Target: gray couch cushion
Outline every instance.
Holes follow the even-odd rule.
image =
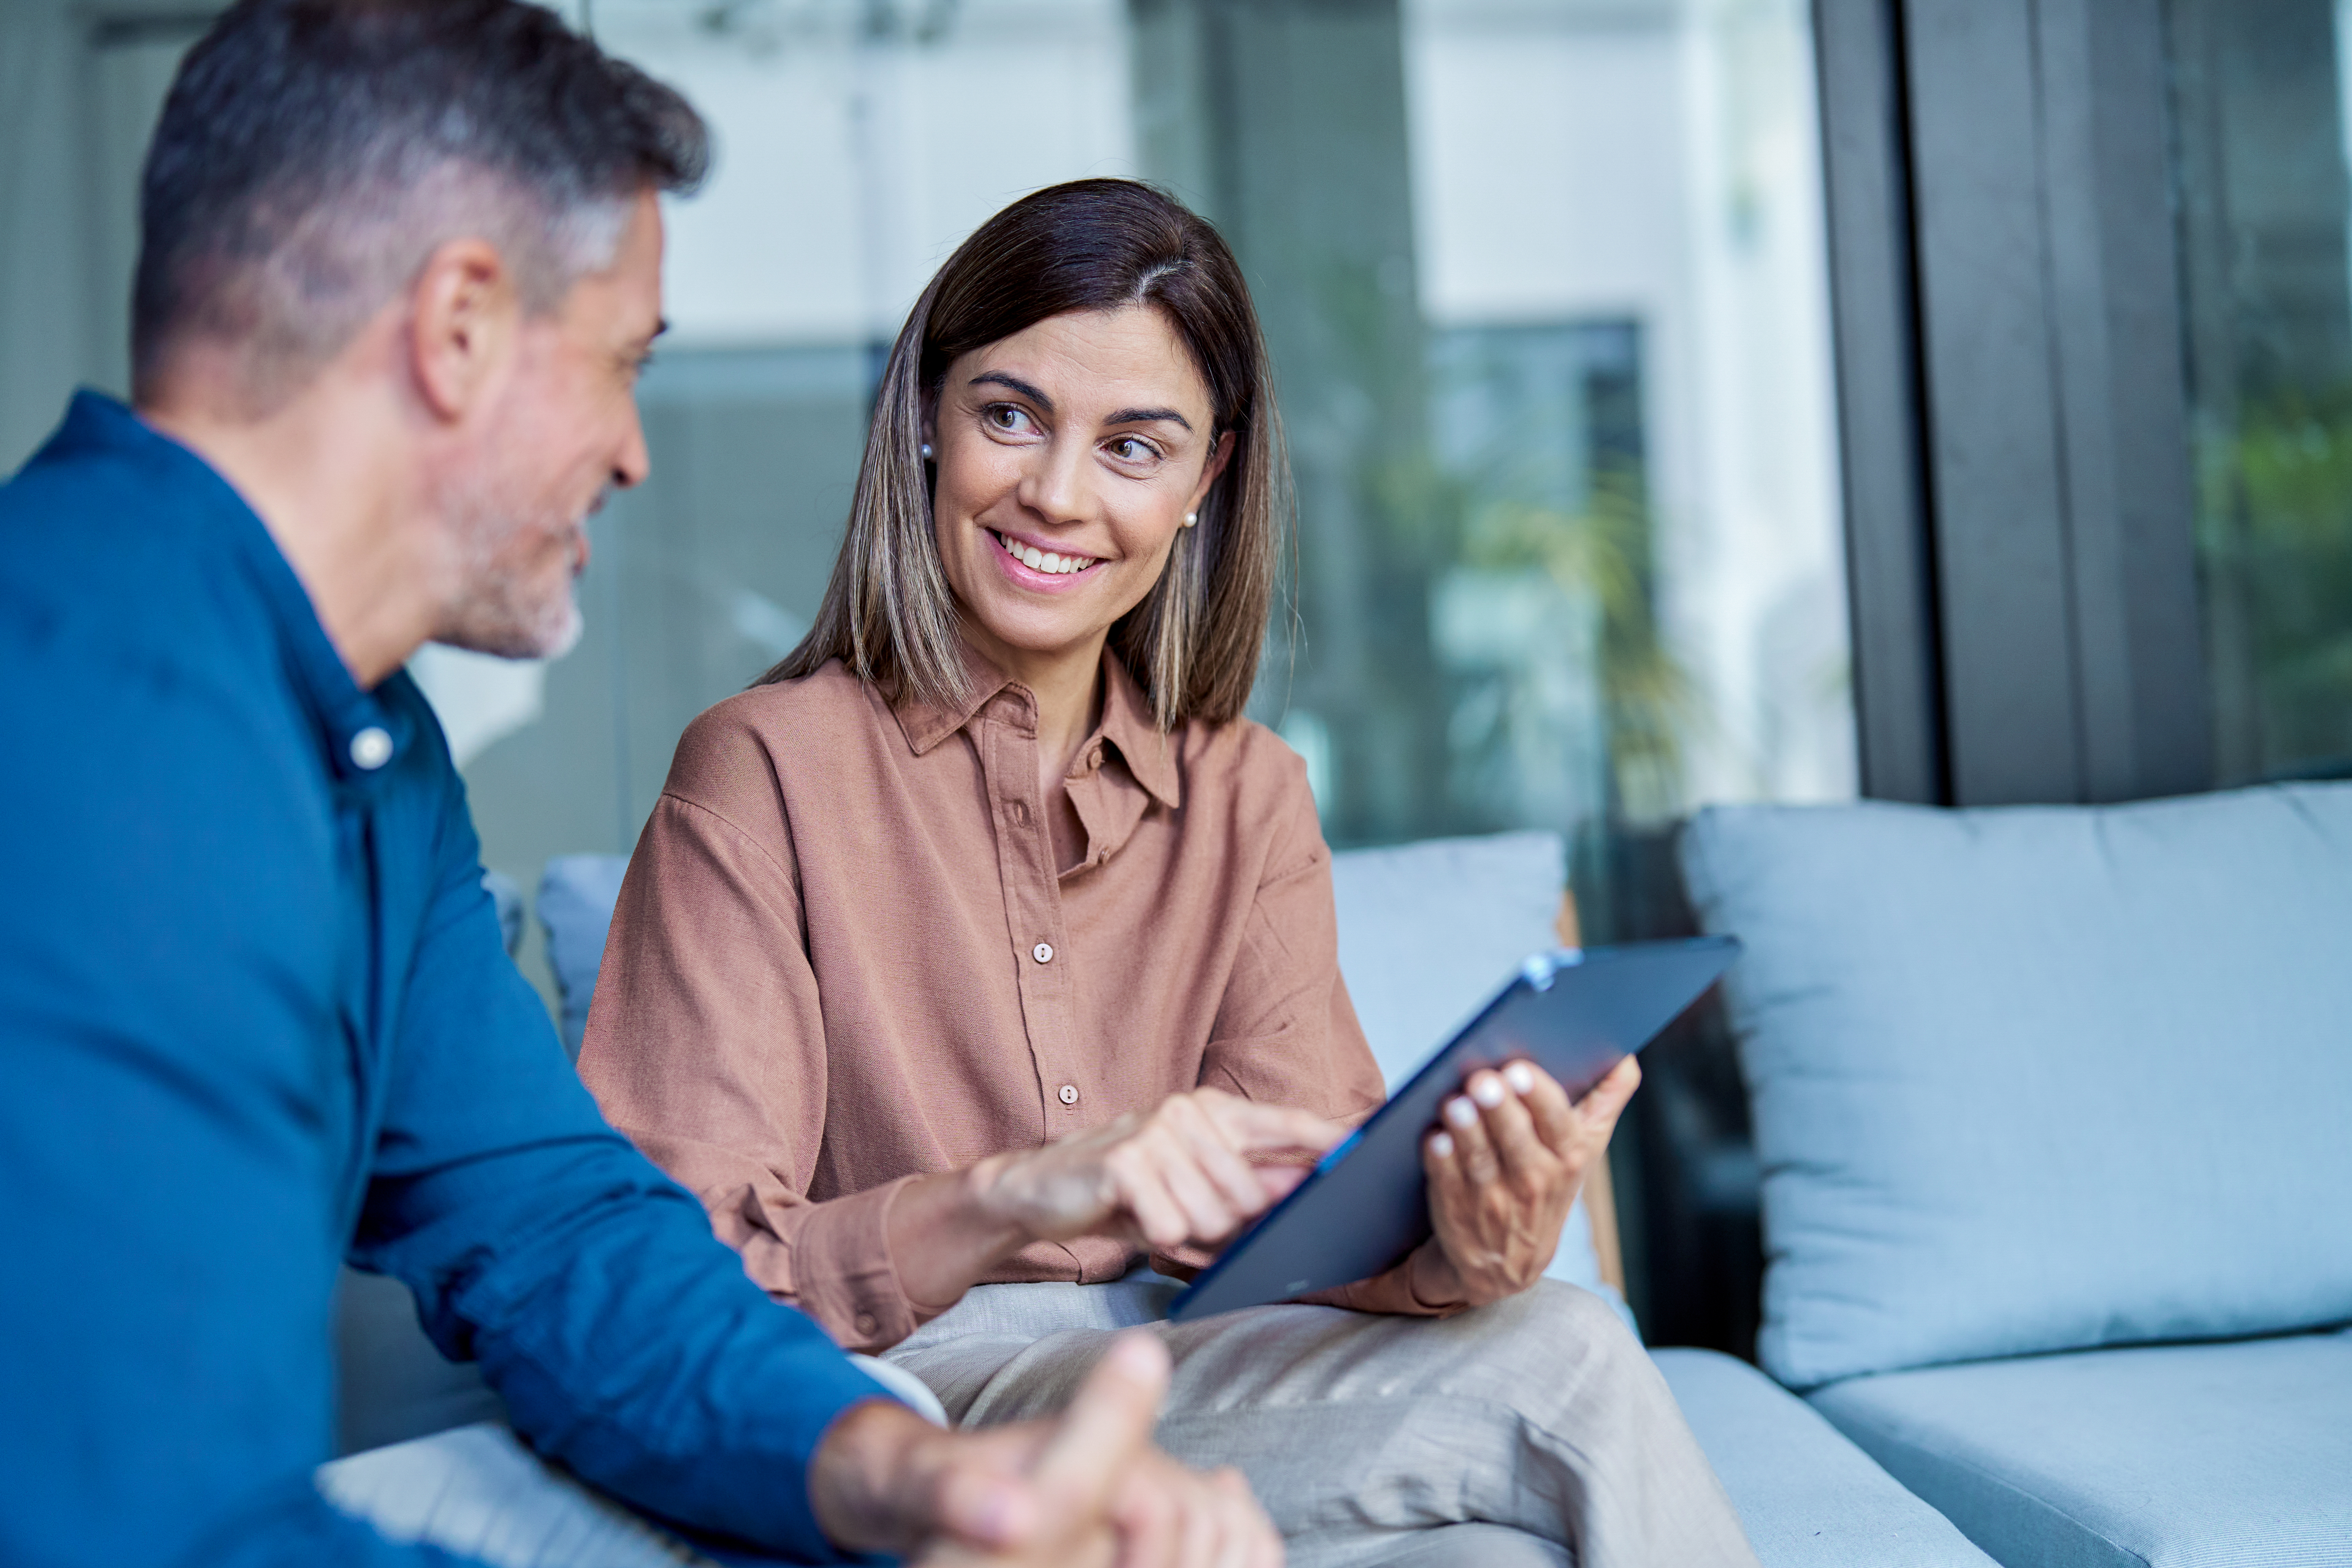
[[[1663,1349],[1653,1355],[1737,1509],[1763,1568],[1990,1568],[1990,1561],[1946,1519],[1906,1489],[1806,1405],[1752,1367],[1715,1352]]]
[[[2254,789],[2119,808],[1941,811],[1895,806],[1710,809],[1685,835],[1685,870],[1705,924],[1748,944],[1726,983],[1753,1097],[1769,1262],[1760,1354],[1774,1375],[1797,1386],[1909,1366],[2024,1353],[2315,1328],[2352,1319],[2352,1140],[2343,1130],[2352,1098],[2352,785]]]
[[[1811,1402],[1902,1481],[2003,1563],[2017,1568],[2140,1568],[2147,1564],[2275,1565],[2279,1568],[2352,1565],[2352,1331],[2237,1343],[2112,1349],[1886,1375],[1834,1385],[1813,1394]]]
[[[338,1375],[338,1453],[350,1454],[401,1442],[457,1426],[504,1418],[504,1405],[485,1383],[476,1364],[446,1362],[420,1326],[412,1292],[397,1279],[347,1269],[342,1269],[334,1308]]]
[[[545,863],[536,907],[546,934],[548,959],[557,984],[562,1013],[562,1031],[567,1050],[577,1059],[614,910],[628,863],[627,856],[584,853],[553,857]]]

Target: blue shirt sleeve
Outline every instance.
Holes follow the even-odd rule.
[[[320,958],[320,898],[299,876],[323,830],[297,786],[302,762],[251,703],[247,684],[196,669],[168,648],[129,646],[0,583],[0,1562],[19,1568],[110,1563],[425,1568],[455,1559],[388,1542],[329,1505],[310,1479],[331,1439],[330,1306],[339,1246],[330,1128],[349,1099],[320,1058],[344,1040],[301,972]]]
[[[401,1003],[385,1108],[352,1262],[399,1276],[415,1291],[425,1327],[447,1354],[478,1357],[519,1430],[537,1448],[614,1495],[672,1521],[811,1561],[837,1561],[812,1518],[804,1475],[821,1436],[848,1405],[884,1396],[809,1318],[769,1300],[714,1236],[698,1202],[662,1175],[605,1123],[564,1055],[541,1003],[505,954],[459,782],[444,757],[433,890]],[[429,712],[419,716],[424,745],[443,745]]]

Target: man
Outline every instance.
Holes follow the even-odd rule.
[[[132,344],[136,413],[88,393],[0,498],[0,1561],[12,1564],[447,1562],[334,1511],[311,1480],[331,1432],[329,1302],[341,1260],[402,1278],[445,1352],[478,1359],[526,1439],[585,1479],[682,1528],[801,1559],[884,1550],[954,1562],[1273,1562],[1279,1547],[1236,1479],[1192,1477],[1146,1440],[1166,1363],[1155,1345],[1127,1343],[1056,1425],[965,1437],[940,1431],[886,1397],[805,1319],[751,1287],[699,1211],[602,1122],[499,943],[459,784],[435,718],[401,666],[429,638],[510,656],[557,654],[574,641],[584,520],[607,486],[639,482],[648,463],[631,389],[659,328],[660,191],[691,188],[706,162],[704,130],[685,102],[517,0],[245,0],[192,53],[165,108],[146,169]]]

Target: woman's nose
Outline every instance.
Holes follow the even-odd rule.
[[[1024,506],[1049,524],[1085,520],[1090,514],[1093,499],[1087,446],[1078,443],[1054,440],[1040,447],[1021,486],[1021,498]]]

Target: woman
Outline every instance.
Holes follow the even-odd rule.
[[[1129,182],[1086,181],[1038,193],[994,217],[956,252],[915,306],[887,368],[845,540],[811,636],[762,682],[689,728],[621,893],[581,1064],[612,1119],[709,1206],[717,1228],[771,1292],[924,1378],[959,1422],[998,1422],[1057,1406],[1112,1328],[1157,1317],[1171,1282],[1136,1265],[1185,1270],[1279,1196],[1382,1094],[1337,967],[1329,862],[1301,766],[1277,738],[1240,716],[1261,650],[1288,497],[1265,352],[1240,271],[1214,230],[1160,193]],[[1435,1236],[1392,1270],[1325,1297],[1162,1330],[1177,1365],[1161,1444],[1188,1463],[1239,1463],[1302,1563],[1752,1563],[1728,1505],[1654,1371],[1611,1312],[1585,1293],[1538,1281],[1574,1195],[1637,1080],[1630,1061],[1579,1106],[1528,1063],[1474,1077],[1425,1143]]]

